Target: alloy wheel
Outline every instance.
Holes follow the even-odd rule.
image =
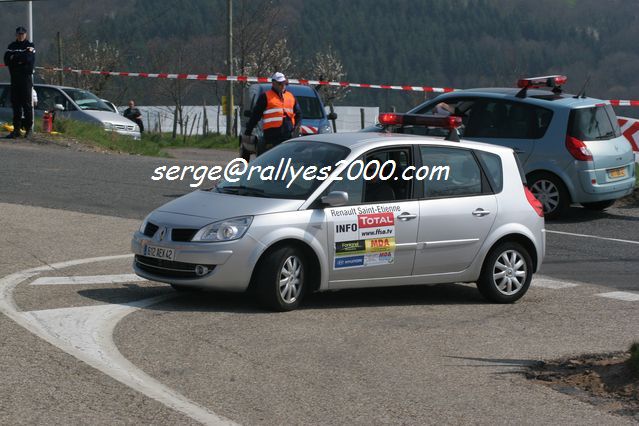
[[[507,250],[500,255],[495,262],[493,269],[493,281],[498,291],[503,294],[509,296],[515,294],[521,290],[527,278],[527,270],[526,263],[522,255],[517,250]]]
[[[295,302],[299,296],[302,285],[302,262],[297,256],[291,255],[284,262],[280,271],[279,287],[280,295],[283,301],[288,304]]]
[[[552,181],[544,179],[540,179],[535,181],[531,188],[531,191],[536,198],[542,203],[543,207],[544,213],[549,213],[553,211],[558,207],[560,200],[560,193],[558,188]]]

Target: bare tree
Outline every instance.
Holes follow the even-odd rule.
[[[201,49],[206,48],[204,39],[191,40],[187,43],[181,39],[174,38],[169,40],[154,39],[147,42],[147,49],[148,55],[151,60],[151,65],[154,69],[173,70],[181,72],[192,63],[199,63],[198,59],[201,55]],[[188,132],[187,125],[187,118],[184,113],[184,105],[185,99],[194,88],[196,82],[179,79],[158,79],[156,86],[159,92],[169,103],[165,110],[172,115],[174,124],[172,135],[173,139],[177,138],[178,133],[185,136]]]
[[[345,81],[347,75],[342,64],[337,55],[329,45],[326,51],[320,51],[316,53],[311,62],[307,67],[309,69],[309,75],[321,80],[328,81]],[[318,86],[318,91],[325,103],[332,107],[335,101],[342,99],[350,92],[350,88],[324,85]]]
[[[285,36],[288,31],[288,24],[299,20],[298,11],[302,8],[298,2],[279,3],[275,4],[273,0],[237,0],[235,8],[237,12],[234,20],[234,68],[239,75],[262,76],[268,76],[277,71],[288,73],[292,72],[294,63],[289,54]],[[240,105],[244,106],[244,90],[240,94]],[[239,87],[246,87],[248,83]]]
[[[286,38],[282,38],[273,43],[267,42],[264,49],[259,51],[253,52],[247,56],[245,67],[247,73],[251,75],[260,76],[268,76],[277,71],[287,74],[293,71],[293,61],[288,50]]]
[[[290,24],[298,22],[301,5],[301,1],[275,2],[271,0],[238,0],[236,5],[237,13],[234,23],[235,67],[241,74],[266,75],[275,71],[272,67],[282,67],[277,70],[284,72],[291,72],[293,63],[288,53],[286,37],[289,33]],[[288,61],[284,58],[288,56]]]
[[[65,43],[65,59],[67,67],[85,70],[98,71],[111,71],[118,68],[121,63],[121,55],[120,50],[106,42],[98,40],[87,42],[85,37],[77,32],[70,40]],[[76,86],[86,89],[100,96],[102,95],[110,79],[109,75],[102,75],[80,74],[76,73],[74,78]],[[43,71],[41,75],[46,83],[56,84],[58,76],[58,72],[48,71]]]

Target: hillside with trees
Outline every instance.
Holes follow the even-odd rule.
[[[237,73],[268,75],[276,65],[291,77],[318,79],[327,66],[318,66],[318,58],[331,54],[330,63],[342,66],[337,76],[325,76],[355,82],[442,86],[460,88],[513,85],[518,77],[561,73],[569,76],[567,90],[577,92],[590,75],[587,94],[606,99],[639,99],[639,45],[639,4],[632,0],[538,0],[534,2],[519,0],[425,0],[421,1],[395,0],[287,0],[276,2],[265,0],[234,0],[234,64]],[[38,65],[55,66],[57,62],[56,32],[61,32],[64,66],[155,72],[226,73],[226,0],[103,0],[99,2],[49,0],[34,3],[35,41],[38,48]],[[136,97],[141,104],[168,103],[180,98],[181,102],[213,104],[225,89],[223,84],[110,78],[99,82],[66,75],[65,83],[90,87],[120,104],[128,97]],[[335,100],[336,104],[407,108],[423,99],[425,94],[378,90],[352,89],[346,96]],[[2,3],[0,19],[7,43],[11,40],[15,26],[24,23],[26,5]],[[56,82],[57,76],[40,73],[39,78]]]

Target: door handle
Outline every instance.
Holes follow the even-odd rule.
[[[514,152],[518,154],[522,154],[526,151],[520,149],[516,147],[515,146],[514,151]]]
[[[476,210],[472,212],[472,215],[478,217],[482,217],[490,214],[490,211],[485,210],[481,208],[477,208]]]
[[[406,212],[404,212],[397,216],[398,219],[404,221],[411,220],[417,218],[417,215]]]

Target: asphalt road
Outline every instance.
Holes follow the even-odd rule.
[[[151,209],[191,190],[188,182],[154,182],[150,178],[156,166],[194,162],[73,151],[62,147],[0,143],[0,372],[0,424],[218,424],[227,420],[244,424],[560,424],[573,425],[632,424],[633,419],[615,414],[615,407],[597,407],[526,380],[521,372],[539,360],[582,354],[624,350],[638,338],[639,208],[619,205],[605,213],[594,214],[575,207],[563,221],[546,224],[549,232],[546,262],[527,295],[515,305],[486,304],[472,284],[353,290],[310,295],[300,310],[288,313],[264,313],[245,295],[174,291],[167,285],[131,278],[130,236]],[[227,162],[234,153],[208,155],[207,164]],[[622,298],[609,294],[614,290],[626,290]],[[608,239],[596,239],[564,233],[590,235]],[[94,281],[107,277],[114,282]]]
[[[194,181],[152,181],[153,170],[160,165],[186,164],[224,164],[235,155],[231,152],[221,153],[218,158],[209,156],[208,161],[203,162],[83,152],[52,146],[3,143],[0,147],[0,202],[37,206],[142,220],[148,212],[174,198],[193,190],[188,185]],[[581,236],[547,233],[547,255],[540,273],[554,278],[584,282],[625,290],[639,290],[639,205],[630,206],[618,204],[604,212],[591,212],[579,207],[572,207],[563,220],[547,223],[547,230],[631,241],[635,243],[588,238]]]

